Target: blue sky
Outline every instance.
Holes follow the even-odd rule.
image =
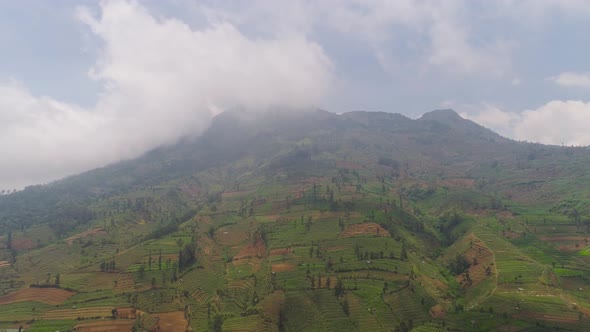
[[[264,109],[278,107],[296,110],[318,107],[338,113],[353,110],[397,112],[415,118],[429,110],[452,107],[462,115],[511,138],[553,144],[590,145],[590,132],[585,127],[590,121],[590,80],[589,55],[590,2],[581,0],[415,1],[356,0],[234,1],[39,1],[0,1],[0,132],[0,152],[5,157],[0,166],[0,188],[15,188],[48,181],[120,160],[135,157],[150,149],[204,131],[214,115],[228,108]]]

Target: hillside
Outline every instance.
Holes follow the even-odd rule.
[[[0,197],[0,328],[24,326],[31,331],[157,331],[337,331],[487,331],[491,330],[530,331],[553,329],[580,331],[590,330],[590,244],[590,172],[590,149],[542,145],[510,140],[457,115],[453,110],[437,110],[414,120],[399,114],[372,112],[352,112],[339,115],[323,111],[254,113],[222,112],[202,136],[149,152],[145,156]]]

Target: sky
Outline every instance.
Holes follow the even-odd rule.
[[[0,190],[47,182],[124,159],[134,158],[155,147],[172,144],[184,137],[196,137],[206,129],[214,116],[226,109],[264,110],[278,107],[295,111],[319,108],[338,113],[355,110],[394,112],[414,118],[434,109],[451,108],[463,116],[512,139],[560,145],[590,145],[590,65],[590,0],[499,0],[495,1],[441,0],[284,0],[215,1],[183,0],[41,1],[0,1]]]

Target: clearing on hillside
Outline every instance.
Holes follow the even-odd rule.
[[[16,239],[12,240],[12,248],[16,250],[27,250],[32,249],[36,247],[35,243],[30,239],[27,239],[23,238],[21,239]]]
[[[271,268],[272,268],[272,272],[280,272],[291,271],[295,270],[295,266],[291,264],[281,263],[277,264],[273,264]]]
[[[178,332],[182,332],[186,331],[186,328],[188,324],[185,318],[183,311],[175,311],[173,312],[153,314],[158,320],[158,325],[160,331]]]
[[[254,243],[248,245],[241,250],[240,251],[233,259],[234,260],[238,260],[248,258],[259,257],[257,258],[263,257],[265,256],[266,248],[264,242],[262,239],[263,238],[259,238],[254,241]]]
[[[72,245],[72,244],[75,240],[93,236],[100,235],[105,235],[107,234],[102,227],[97,227],[99,228],[94,228],[75,235],[65,239],[65,241],[68,245]]]
[[[351,237],[361,235],[371,235],[381,237],[390,237],[390,233],[378,224],[370,222],[366,222],[368,223],[363,223],[350,225],[346,227],[345,231],[339,236],[344,237]]]
[[[10,304],[15,302],[34,301],[54,305],[61,304],[67,299],[77,293],[57,288],[26,288],[4,296],[0,298],[0,305]]]

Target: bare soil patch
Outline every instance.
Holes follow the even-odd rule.
[[[10,263],[7,261],[0,261],[0,268],[6,267],[10,267]]]
[[[135,284],[133,276],[131,273],[122,273],[118,275],[114,289],[115,292],[124,292],[133,290],[135,288]]]
[[[494,276],[494,269],[491,265],[494,261],[493,252],[475,235],[471,234],[468,238],[470,242],[470,246],[462,255],[470,264],[468,270],[457,277],[457,281],[464,287],[474,287],[487,278]],[[467,278],[467,271],[469,274],[469,278]]]
[[[261,304],[263,312],[270,317],[273,321],[278,322],[281,309],[285,301],[285,295],[283,291],[274,291],[274,292],[264,297],[264,298]]]
[[[15,239],[13,240],[12,241],[12,248],[16,250],[27,250],[32,249],[36,247],[35,243],[30,239]]]
[[[17,302],[34,301],[48,304],[53,305],[61,304],[67,299],[75,294],[75,292],[73,292],[57,288],[25,288],[7,295],[0,297],[0,305],[13,303]]]
[[[232,259],[237,260],[248,258],[254,258],[252,257],[260,258],[265,256],[266,252],[266,248],[263,240],[259,237],[253,243],[249,244],[240,250],[237,255]]]
[[[588,237],[584,236],[544,236],[539,238],[544,241],[551,243],[556,246],[559,250],[564,251],[576,251],[580,250],[588,245]]]
[[[291,271],[295,270],[295,266],[291,264],[281,263],[277,264],[273,264],[271,268],[272,268],[272,272],[280,272]]]
[[[197,199],[201,194],[201,189],[199,186],[192,184],[193,185],[184,184],[180,186],[180,190],[185,194],[191,198],[193,199]]]
[[[439,304],[436,305],[430,308],[429,312],[432,318],[444,318],[446,314],[446,312],[444,308]]]
[[[156,317],[157,321],[157,325],[160,331],[181,332],[186,331],[187,324],[188,324],[184,317],[184,311],[176,311],[174,312],[160,313],[154,314],[150,314],[155,317]]]
[[[75,331],[82,332],[127,332],[132,330],[134,324],[134,320],[122,320],[119,319],[115,320],[105,320],[89,322],[80,323],[75,326]]]
[[[520,238],[523,235],[520,233],[518,233],[510,231],[505,231],[504,230],[503,235],[505,238],[514,239]]]
[[[361,223],[359,224],[355,224],[347,226],[344,232],[339,235],[342,237],[350,237],[360,235],[367,235],[365,234],[381,237],[389,237],[390,233],[378,224],[374,223]]]
[[[474,188],[475,186],[476,181],[474,179],[466,178],[450,178],[442,181],[441,182],[442,185],[453,188]]]

